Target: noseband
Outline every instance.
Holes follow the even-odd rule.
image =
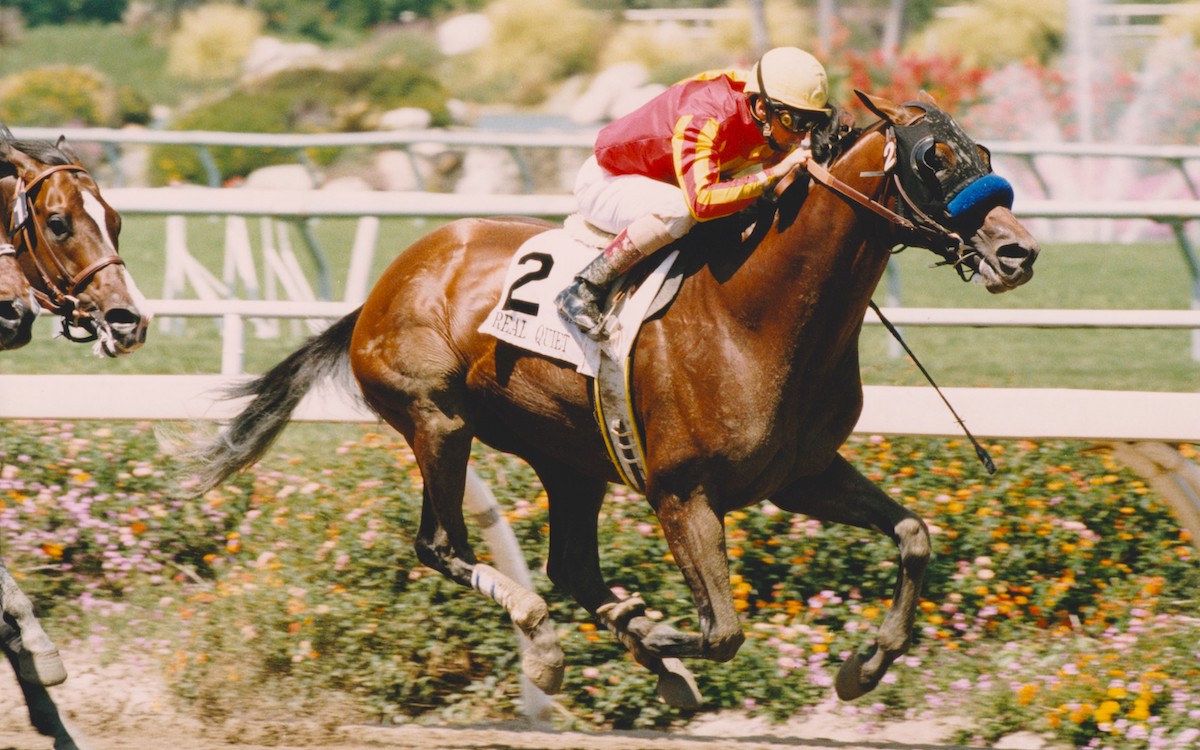
[[[39,190],[51,175],[62,172],[80,172],[87,175],[87,170],[79,164],[50,166],[26,185],[22,179],[18,178],[8,229],[14,255],[27,251],[46,290],[34,288],[34,293],[40,305],[63,318],[63,335],[71,341],[88,342],[97,339],[97,322],[94,313],[80,309],[78,295],[84,291],[100,270],[111,265],[124,265],[124,259],[118,254],[105,255],[72,276],[61,259],[52,250],[50,244],[46,242],[48,261],[54,267],[48,268],[36,251],[39,239],[43,240],[40,227],[33,220],[33,209]],[[80,337],[73,329],[81,329],[87,333]]]

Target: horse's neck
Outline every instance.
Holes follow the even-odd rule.
[[[778,233],[771,233],[746,261],[763,284],[756,298],[746,299],[749,306],[769,304],[761,313],[771,319],[777,340],[803,345],[844,347],[856,344],[856,332],[889,258],[883,230],[876,219],[827,187],[813,181],[795,219],[787,224],[787,196],[782,199]],[[867,133],[831,166],[831,172],[840,180],[868,196],[876,195],[883,178],[863,174],[882,171],[885,138],[878,131]]]

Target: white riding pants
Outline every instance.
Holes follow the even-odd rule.
[[[644,256],[684,236],[697,222],[687,205],[680,187],[639,175],[614,175],[600,166],[593,154],[580,168],[575,185],[575,195],[580,212],[586,220],[601,230],[614,234],[627,230],[628,237]]]

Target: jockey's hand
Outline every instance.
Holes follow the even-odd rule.
[[[797,147],[781,160],[775,167],[781,177],[789,173],[795,168],[806,168],[808,162],[812,157],[812,151],[804,147]]]

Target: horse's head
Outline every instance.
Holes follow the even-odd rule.
[[[122,219],[104,200],[97,185],[64,138],[56,142],[17,142],[5,126],[0,125],[0,204],[10,244],[42,307],[63,317],[65,336],[78,341],[97,341],[96,352],[111,357],[137,350],[144,342],[150,316],[145,303],[116,248]]]
[[[15,349],[28,344],[32,337],[32,326],[39,309],[30,285],[15,258],[15,248],[0,241],[0,350]]]
[[[932,249],[942,254],[966,279],[976,274],[990,292],[1001,293],[1030,281],[1039,249],[1037,241],[1011,213],[1013,193],[1010,183],[993,173],[989,151],[974,140],[924,92],[918,100],[901,105],[857,91],[864,104],[890,125],[889,140],[894,143],[894,172],[903,210],[913,222],[933,236],[940,235],[949,241]]]

